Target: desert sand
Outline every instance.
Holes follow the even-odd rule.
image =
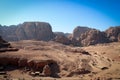
[[[57,74],[54,76],[46,76],[46,77],[38,75],[34,76],[31,76],[30,73],[33,72],[32,69],[27,71],[26,66],[20,67],[16,66],[18,67],[11,65],[13,66],[6,66],[5,70],[7,74],[7,77],[6,77],[2,75],[0,76],[0,80],[7,80],[5,79],[11,80],[9,79],[16,80],[120,80],[120,42],[109,43],[103,44],[99,44],[91,46],[83,47],[77,47],[69,46],[58,43],[51,41],[48,42],[31,40],[22,40],[24,41],[15,42],[11,42],[11,45],[14,47],[19,49],[19,51],[9,52],[1,52],[0,54],[0,58],[9,58],[8,60],[12,58],[17,59],[24,59],[28,61],[26,62],[34,61],[38,61],[42,62],[42,61],[46,63],[46,62],[50,60],[55,61],[55,63],[60,67],[54,67],[52,70],[51,68],[51,73],[52,71]],[[39,72],[42,73],[39,71],[35,70],[35,72]]]

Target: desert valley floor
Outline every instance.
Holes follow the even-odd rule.
[[[0,74],[3,72],[7,72],[6,73],[5,75],[0,75],[0,80],[45,80],[120,80],[120,42],[109,43],[103,44],[99,44],[91,46],[83,47],[78,47],[68,46],[58,43],[52,41],[46,42],[42,41],[26,40],[22,40],[24,41],[14,42],[10,42],[12,46],[19,49],[18,51],[14,51],[0,52],[0,61],[4,61],[5,64],[9,63],[3,70]],[[51,71],[48,70],[46,73],[47,74],[51,76],[51,77],[46,76],[46,77],[41,73],[45,72],[44,73],[46,72],[43,70],[46,65],[49,65]],[[13,62],[11,63],[8,62],[11,61]],[[1,68],[4,67],[2,65]],[[17,67],[15,66],[16,64],[17,66]],[[34,75],[33,73],[34,71]],[[38,74],[39,72],[39,76]]]

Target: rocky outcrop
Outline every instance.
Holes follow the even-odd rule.
[[[111,27],[104,32],[106,33],[109,40],[109,42],[114,42],[119,41],[120,28],[120,26],[116,26],[118,27]]]
[[[18,38],[18,40],[29,40],[33,39],[38,40],[42,40],[46,41],[51,40],[54,36],[53,32],[52,31],[51,27],[49,23],[41,22],[24,22],[23,24],[19,25],[18,26],[17,31],[16,29],[16,34]]]
[[[71,36],[69,35],[70,36],[61,35],[57,35],[53,40],[53,41],[61,43],[67,45],[76,46],[80,46],[80,42]]]
[[[39,40],[48,41],[53,40],[60,43],[67,45],[80,46],[85,46],[92,45],[100,43],[113,42],[120,41],[120,26],[114,27],[112,27],[103,32],[102,32],[98,30],[86,27],[77,26],[73,31],[73,34],[60,32],[54,32],[53,34],[51,26],[49,23],[43,22],[24,22],[23,24],[7,26],[1,26],[0,24],[0,36],[2,36],[4,40],[8,41],[12,41],[27,40]]]
[[[81,34],[86,32],[87,31],[91,30],[91,28],[78,26],[73,30],[73,38],[78,39],[79,39],[79,38]]]
[[[81,43],[82,46],[87,46],[96,44],[100,43],[104,43],[108,42],[106,35],[104,32],[99,32],[101,31],[93,29],[91,30],[90,30],[82,34],[81,34],[79,39]]]
[[[15,32],[17,28],[17,26],[13,25],[9,26],[10,27],[6,26],[2,26],[1,28],[2,32],[1,36],[2,36],[4,40],[9,41],[17,41],[18,40]]]
[[[11,44],[2,39],[1,35],[0,37],[0,52],[13,51],[18,51],[18,49],[14,48],[10,45]]]
[[[22,24],[17,25],[5,26],[0,26],[0,34],[3,38],[4,39],[8,41],[12,41],[25,40],[42,40],[47,41],[53,39],[55,36],[52,31],[51,25],[49,23],[43,22],[25,22]]]
[[[53,59],[39,60],[30,60],[30,61],[27,59],[23,58],[19,56],[20,57],[14,56],[9,56],[4,55],[0,56],[0,66],[11,66],[11,65],[16,67],[21,68],[27,67],[29,70],[34,71],[39,71],[39,72],[44,74],[44,76],[51,76],[56,77],[56,73],[60,72],[59,71],[59,66],[56,61],[52,60]]]

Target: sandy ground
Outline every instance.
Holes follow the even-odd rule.
[[[7,72],[7,74],[9,74],[12,79],[17,80],[54,80],[99,80],[98,78],[100,78],[100,80],[106,80],[109,78],[112,78],[112,80],[120,80],[120,43],[118,42],[114,43],[100,44],[92,46],[84,47],[77,47],[67,46],[60,44],[52,42],[33,41],[30,40],[26,41],[14,42],[11,42],[12,46],[21,49],[17,52],[9,52],[1,53],[0,56],[9,56],[25,58],[37,60],[42,59],[48,58],[53,59],[58,62],[58,63],[60,66],[60,73],[58,73],[61,77],[61,78],[43,77],[37,77],[39,76],[34,77],[30,76],[28,71],[26,73],[19,69],[12,70]],[[81,68],[82,60],[84,59],[88,61],[84,62],[88,64],[92,67],[91,68],[87,67],[87,68],[91,70],[91,73],[85,74],[75,74],[69,77],[67,77],[68,74],[80,68]],[[86,55],[79,52],[82,48],[90,53],[90,55]],[[107,67],[109,69],[102,70],[100,69],[103,67]],[[65,67],[68,70],[64,70]],[[83,66],[85,67],[87,66]]]

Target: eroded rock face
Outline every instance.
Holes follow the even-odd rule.
[[[19,25],[19,26],[16,31],[16,34],[18,38],[18,40],[29,40],[33,39],[38,40],[42,40],[46,41],[51,40],[54,36],[54,35],[52,31],[51,27],[49,23],[41,22],[24,22],[23,24]]]
[[[4,40],[9,41],[17,41],[18,40],[15,32],[17,28],[17,26],[15,25],[10,25],[12,26],[7,27],[9,26],[1,26],[2,34],[1,35]]]
[[[4,39],[7,41],[11,41],[26,40],[42,40],[47,41],[53,39],[55,36],[52,31],[51,25],[49,23],[43,22],[25,22],[22,24],[17,25],[5,26],[0,26],[0,34],[3,38]]]
[[[79,38],[81,34],[86,32],[87,31],[91,30],[91,28],[78,26],[73,30],[73,38],[78,39],[79,39]]]
[[[120,26],[116,27],[111,27],[104,32],[106,33],[108,38],[110,42],[114,42],[119,41],[120,28]]]
[[[82,34],[81,34],[80,38],[79,38],[82,45],[83,46],[94,45],[95,44],[102,43],[106,43],[107,42],[107,38],[105,33],[103,32],[101,32],[98,30],[93,29],[93,30],[88,31]]]

